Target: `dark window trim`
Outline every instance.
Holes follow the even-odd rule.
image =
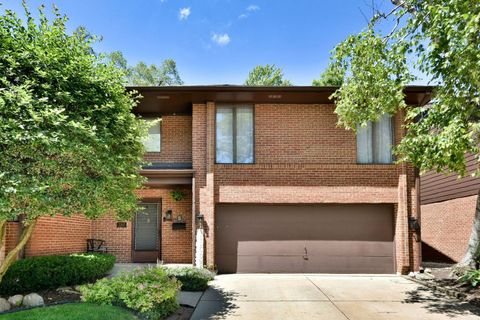
[[[394,122],[395,115],[391,115],[390,117],[391,129],[391,146],[390,155],[391,157],[390,161],[392,162],[385,163],[381,162],[377,162],[375,158],[376,151],[375,149],[376,143],[375,134],[375,128],[376,122],[371,122],[372,134],[371,140],[372,144],[372,162],[366,163],[362,163],[358,162],[358,140],[356,135],[356,163],[359,165],[395,165],[395,158],[393,152],[393,148],[395,144],[395,120]]]
[[[232,104],[228,103],[215,104],[215,139],[214,143],[215,153],[215,164],[226,165],[233,165],[231,164],[240,165],[250,165],[255,164],[255,160],[256,156],[255,151],[256,151],[255,146],[255,104],[253,104],[245,103],[247,104],[237,103]],[[252,162],[248,163],[240,163],[236,162],[236,157],[237,143],[236,139],[237,133],[236,109],[240,107],[250,107],[252,110],[252,158]],[[232,144],[233,148],[232,162],[217,162],[217,151],[216,147],[217,143],[217,133],[216,122],[217,112],[218,108],[228,108],[232,109]]]

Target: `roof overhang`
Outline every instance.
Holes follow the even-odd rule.
[[[140,174],[148,178],[146,185],[147,186],[175,185],[179,185],[192,184],[192,178],[194,174],[194,170],[190,169],[141,169]]]
[[[199,103],[205,103],[211,101],[218,103],[267,103],[290,104],[330,104],[333,102],[329,98],[339,87],[329,86],[318,87],[316,86],[297,86],[277,87],[251,86],[214,85],[210,86],[199,86],[127,87],[127,90],[136,90],[143,97],[133,112],[145,114],[164,114],[183,113],[190,114],[192,110],[192,104]],[[406,103],[409,105],[425,105],[430,101],[433,88],[432,86],[407,86],[404,90]]]

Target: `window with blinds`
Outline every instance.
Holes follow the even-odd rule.
[[[253,106],[249,105],[219,105],[216,110],[216,163],[254,163],[254,125]]]

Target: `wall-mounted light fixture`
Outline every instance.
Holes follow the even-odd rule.
[[[197,214],[196,217],[196,223],[198,228],[203,228],[204,220],[204,216],[201,214]]]
[[[171,221],[172,219],[172,211],[173,210],[169,209],[165,212],[165,215],[163,219],[165,221]]]

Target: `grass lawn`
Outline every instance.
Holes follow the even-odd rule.
[[[138,318],[129,312],[119,307],[107,306],[103,306],[86,303],[73,303],[69,304],[66,304],[48,307],[39,308],[2,315],[0,315],[0,320],[35,320],[39,319],[46,320],[125,320],[133,320]]]

